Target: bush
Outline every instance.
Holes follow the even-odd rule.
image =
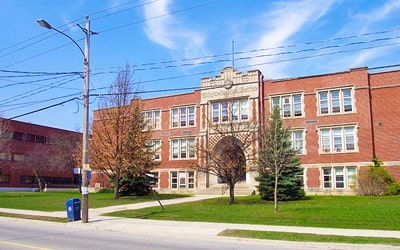
[[[114,188],[112,187],[105,187],[107,188],[103,188],[98,191],[98,193],[114,193]]]
[[[387,194],[390,195],[400,195],[400,183],[398,183],[394,182],[396,183],[391,183],[388,188],[387,190]]]
[[[360,175],[358,182],[358,186],[356,190],[356,194],[363,196],[374,196],[387,195],[388,191],[390,185],[395,182],[388,172],[383,166],[383,163],[376,158],[373,158],[374,166],[370,166],[366,175]]]
[[[144,196],[149,195],[152,191],[151,181],[150,181],[149,177],[145,175],[139,176],[134,176],[130,174],[125,174],[120,182],[120,187],[119,192],[120,196],[126,196],[131,195]]]

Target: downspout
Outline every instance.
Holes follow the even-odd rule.
[[[367,71],[368,77],[368,82],[369,100],[370,118],[371,126],[372,152],[373,158],[377,157],[376,156],[375,136],[374,131],[374,119],[373,108],[372,91],[371,86],[370,75]]]
[[[259,115],[258,113],[259,119],[259,135],[262,135],[264,132],[264,118],[265,112],[264,114],[265,109],[264,104],[264,79],[262,73],[261,75],[260,73],[258,82],[259,84],[259,95],[258,99],[259,105]],[[263,145],[259,145],[260,147]]]

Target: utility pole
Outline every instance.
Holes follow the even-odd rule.
[[[82,223],[88,223],[88,196],[89,192],[88,181],[88,174],[91,170],[89,164],[89,150],[88,146],[89,142],[89,127],[88,129],[89,121],[89,75],[90,71],[89,67],[90,35],[94,34],[98,34],[90,30],[90,23],[89,18],[90,17],[86,16],[86,23],[85,28],[81,27],[78,23],[78,25],[85,34],[85,52],[82,49],[73,38],[61,31],[51,26],[49,23],[42,19],[38,19],[37,22],[40,26],[51,30],[52,29],[70,39],[78,48],[82,54],[84,58],[84,89],[83,100],[84,104],[83,115],[83,128],[82,151],[82,166],[81,170],[82,180],[81,188],[82,198],[81,208],[82,212]]]
[[[89,160],[89,151],[88,147],[89,141],[89,131],[88,127],[89,119],[89,62],[90,40],[90,23],[89,18],[90,17],[86,16],[86,24],[85,29],[81,29],[85,32],[85,42],[84,65],[84,92],[83,99],[84,103],[83,118],[83,131],[82,154],[82,172],[81,170],[82,178],[82,202],[81,206],[82,214],[82,223],[87,223],[88,221],[89,194],[88,181],[88,171],[90,171]]]

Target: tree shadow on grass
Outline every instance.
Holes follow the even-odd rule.
[[[140,219],[151,219],[152,216],[162,213],[164,213],[164,211],[151,211],[153,212],[149,212],[138,216],[135,216],[135,218]]]

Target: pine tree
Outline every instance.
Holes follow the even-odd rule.
[[[257,179],[260,182],[259,189],[260,194],[263,199],[274,200],[274,210],[276,214],[278,211],[278,200],[294,200],[304,197],[303,182],[301,177],[302,173],[302,170],[299,166],[301,162],[299,157],[296,156],[296,151],[292,146],[289,138],[290,132],[287,128],[283,128],[280,114],[280,110],[278,107],[274,107],[269,121],[262,138],[262,147],[260,151],[259,163],[261,176]]]

